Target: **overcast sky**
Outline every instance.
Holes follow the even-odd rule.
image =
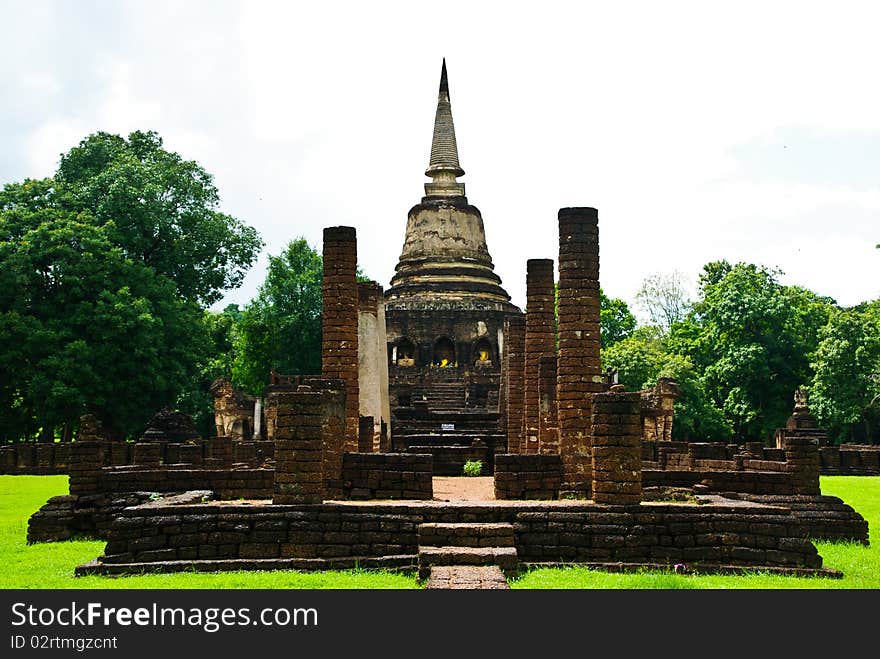
[[[608,294],[631,301],[645,276],[679,270],[692,282],[710,260],[748,261],[782,269],[784,283],[798,283],[848,306],[880,296],[880,155],[880,3],[861,3],[498,2],[147,2],[0,0],[0,183],[52,175],[60,155],[93,131],[157,130],[168,148],[197,161],[216,178],[223,210],[258,228],[267,246],[242,287],[221,302],[247,303],[265,276],[266,254],[277,254],[298,235],[319,249],[323,226],[350,225],[357,227],[359,262],[368,275],[387,287],[402,246],[407,212],[423,195],[442,57],[447,59],[452,107],[468,199],[482,211],[490,254],[514,304],[525,305],[525,260],[557,257],[556,210],[567,205],[599,208],[602,286]]]

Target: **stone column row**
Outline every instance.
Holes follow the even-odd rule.
[[[600,316],[598,214],[595,208],[561,208],[558,214],[559,230],[558,334],[559,340],[557,373],[559,437],[563,468],[563,489],[588,494],[592,477],[590,426],[593,394],[603,390],[600,356]]]
[[[357,258],[356,230],[352,227],[339,226],[325,228],[323,233],[322,336],[322,373],[325,378],[344,380],[346,400],[345,428],[344,433],[346,450],[356,452],[358,447],[359,425],[358,338],[358,291],[356,278]]]
[[[505,349],[503,370],[506,374],[506,391],[505,400],[506,408],[507,452],[511,454],[523,453],[524,419],[524,398],[525,330],[526,320],[524,314],[507,315],[504,326],[504,341]]]
[[[592,499],[597,503],[617,505],[638,504],[641,500],[641,436],[640,397],[638,392],[629,393],[613,391],[593,394],[591,411],[592,453]]]
[[[553,259],[529,259],[527,263],[527,303],[526,312],[524,385],[525,391],[524,414],[525,437],[522,453],[537,453],[539,448],[540,414],[539,371],[540,357],[556,355],[556,328]]]

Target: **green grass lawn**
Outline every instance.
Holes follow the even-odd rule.
[[[304,572],[284,571],[267,572],[185,573],[108,578],[95,576],[74,578],[73,568],[103,553],[104,541],[84,540],[26,545],[27,520],[49,497],[67,492],[67,476],[0,476],[0,588],[382,588],[417,588],[418,584],[413,576],[371,571]],[[844,572],[844,579],[780,577],[763,574],[749,576],[679,575],[668,572],[646,572],[635,574],[614,574],[580,568],[537,569],[510,583],[513,588],[623,588],[627,589],[774,588],[880,588],[880,545],[865,547],[857,544],[817,542],[817,546],[826,566]],[[858,477],[828,476],[821,479],[823,493],[838,496],[851,505],[867,519],[874,538],[880,521],[880,477]]]

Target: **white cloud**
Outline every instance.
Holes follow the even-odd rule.
[[[755,261],[784,268],[786,277],[849,304],[877,296],[880,271],[879,173],[866,171],[880,159],[880,86],[875,85],[880,8],[870,3],[701,3],[472,3],[451,1],[443,3],[124,3],[109,18],[88,4],[27,47],[35,56],[14,69],[16,95],[29,110],[5,122],[23,136],[17,155],[0,161],[10,181],[30,174],[39,165],[47,175],[59,154],[92,130],[157,129],[170,147],[214,172],[226,210],[259,228],[270,254],[280,252],[287,240],[303,234],[318,247],[323,226],[351,224],[358,228],[360,263],[386,287],[402,244],[407,211],[422,196],[441,56],[448,60],[453,110],[469,199],[481,209],[494,265],[517,304],[524,304],[525,259],[556,256],[555,214],[561,206],[590,205],[599,207],[603,286],[609,294],[631,299],[645,275],[679,269],[694,278],[710,259]],[[799,166],[780,172],[787,160],[764,157],[775,144],[801,134],[819,134],[835,157],[846,158],[847,150],[833,148],[836,139],[856,150],[863,135],[867,152],[851,163],[853,179],[824,182],[811,174],[828,165],[820,151],[792,150]],[[228,300],[247,302],[263,277],[260,266]],[[65,3],[57,2],[43,24],[52,26]],[[69,52],[79,53],[76,68],[63,64]],[[10,57],[3,43],[0,60]]]

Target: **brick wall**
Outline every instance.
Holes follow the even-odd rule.
[[[433,495],[432,481],[433,471],[431,455],[418,454],[346,453],[343,458],[343,495],[347,499],[431,499]]]
[[[701,506],[666,504],[614,507],[584,503],[564,506],[530,503],[487,506],[439,506],[427,503],[389,505],[325,504],[321,505],[246,507],[232,505],[158,506],[151,504],[124,510],[112,529],[103,560],[108,565],[164,561],[284,559],[363,560],[378,557],[415,556],[418,549],[418,524],[437,522],[506,522],[514,524],[516,546],[521,562],[595,562],[712,564],[820,568],[821,559],[812,543],[805,538],[805,527],[781,509],[742,501],[734,505],[710,504]],[[260,564],[243,564],[251,569],[260,569]],[[327,567],[317,560],[311,567]]]
[[[562,480],[561,459],[559,455],[523,454],[503,454],[495,456],[494,487],[496,499],[558,499]]]

